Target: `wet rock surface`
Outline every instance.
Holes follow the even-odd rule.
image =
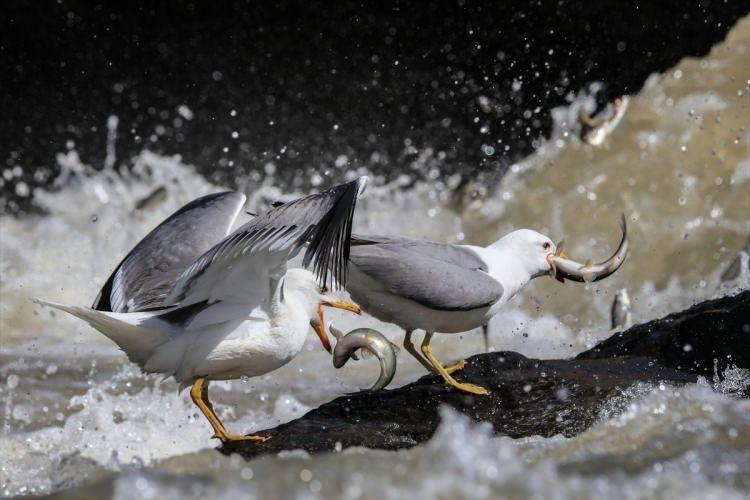
[[[314,452],[337,450],[353,446],[387,449],[407,448],[426,441],[432,436],[440,422],[438,407],[446,404],[477,421],[489,421],[497,433],[512,437],[565,435],[572,436],[584,430],[594,423],[604,402],[636,382],[665,382],[676,384],[696,382],[700,375],[711,379],[726,367],[750,368],[750,290],[734,296],[703,302],[688,309],[616,334],[573,359],[559,360],[537,360],[512,352],[498,352],[475,355],[467,359],[467,365],[457,376],[458,381],[479,384],[491,390],[489,396],[473,396],[447,388],[438,377],[425,376],[415,382],[396,389],[357,393],[340,397],[311,411],[300,418],[274,428],[257,432],[272,438],[262,443],[238,443],[221,447],[223,453],[238,453],[248,458],[267,453],[298,449]]]

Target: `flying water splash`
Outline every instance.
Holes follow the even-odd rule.
[[[99,169],[85,163],[72,147],[57,157],[62,172],[50,189],[29,193],[43,213],[0,217],[0,333],[0,382],[4,396],[0,420],[0,488],[3,495],[46,493],[97,481],[88,491],[124,498],[156,498],[168,496],[268,497],[282,490],[299,497],[400,498],[417,496],[586,498],[689,497],[742,498],[750,491],[750,426],[747,402],[733,397],[747,386],[747,370],[730,369],[717,378],[716,391],[704,383],[683,387],[643,385],[627,389],[602,410],[599,423],[579,436],[515,440],[492,436],[489,429],[445,410],[441,427],[429,445],[399,452],[348,450],[314,457],[293,453],[246,462],[214,453],[209,429],[185,394],[178,395],[174,384],[139,374],[105,338],[74,319],[34,307],[28,298],[38,296],[73,304],[89,304],[115,264],[135,242],[176,209],[197,196],[220,190],[179,159],[145,151],[131,160],[116,159],[116,119],[110,119],[106,163]],[[607,254],[616,238],[616,215],[625,210],[633,230],[633,252],[622,270],[608,280],[584,287],[538,280],[493,321],[491,342],[497,350],[512,349],[533,357],[571,356],[609,333],[609,310],[615,290],[627,285],[632,297],[634,322],[644,322],[704,299],[750,287],[747,265],[729,282],[720,277],[750,233],[747,190],[749,155],[747,124],[750,38],[747,18],[706,58],[685,60],[667,74],[653,76],[632,102],[621,124],[601,149],[564,137],[550,141],[492,189],[482,189],[454,180],[414,183],[406,176],[388,184],[376,178],[358,207],[354,228],[361,233],[396,233],[452,242],[488,243],[514,227],[532,227],[556,237],[568,232],[569,251],[574,257]],[[291,419],[326,400],[365,385],[377,376],[377,368],[361,362],[336,372],[313,338],[294,362],[268,377],[211,385],[217,409],[232,429],[256,430]],[[237,180],[249,196],[248,211],[260,211],[271,202],[305,193],[279,193],[270,174],[266,181]],[[481,335],[439,335],[433,344],[446,361],[482,350]],[[332,311],[329,318],[343,330],[369,325],[399,343],[400,329],[371,319]],[[402,352],[395,386],[421,375],[421,368]],[[439,169],[441,160],[434,152],[416,151],[417,168]],[[310,186],[323,186],[324,179],[311,179]]]

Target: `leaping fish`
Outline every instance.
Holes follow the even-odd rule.
[[[359,328],[351,331],[345,335],[329,323],[329,331],[338,340],[333,352],[333,364],[335,368],[342,368],[350,358],[359,360],[356,351],[360,351],[363,357],[374,355],[380,361],[381,372],[379,377],[370,390],[374,391],[386,387],[392,380],[396,371],[396,354],[399,348],[391,343],[382,333],[370,328]]]
[[[585,142],[594,146],[601,146],[609,135],[614,131],[619,124],[628,108],[629,99],[626,95],[610,103],[599,113],[592,117],[590,116],[582,109],[579,115],[579,119],[581,126],[581,137]]]
[[[618,329],[625,330],[632,326],[632,316],[631,303],[626,288],[618,290],[613,301],[611,312],[611,328],[614,330]]]

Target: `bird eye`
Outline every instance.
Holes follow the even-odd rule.
[[[549,242],[545,242],[544,244],[543,242],[543,248],[546,250],[550,249],[551,245]]]

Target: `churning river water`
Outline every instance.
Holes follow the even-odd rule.
[[[440,429],[428,444],[397,452],[351,449],[314,456],[294,451],[248,461],[216,453],[208,424],[173,382],[142,375],[108,340],[78,320],[37,307],[28,299],[39,296],[64,303],[89,304],[115,264],[136,241],[178,207],[195,197],[220,189],[179,159],[144,151],[132,160],[115,158],[117,118],[108,122],[112,134],[105,168],[93,168],[72,148],[57,155],[61,173],[53,185],[29,193],[44,214],[0,215],[0,390],[0,495],[69,495],[76,498],[274,497],[417,498],[747,498],[750,493],[750,402],[735,395],[750,383],[747,370],[734,370],[716,387],[705,381],[680,388],[661,384],[631,386],[605,406],[596,425],[577,436],[511,440],[446,409]],[[617,215],[624,211],[631,227],[632,249],[628,262],[609,280],[586,286],[537,279],[491,323],[491,346],[543,358],[569,357],[609,335],[609,308],[616,289],[629,289],[635,321],[642,322],[748,286],[747,255],[740,276],[722,281],[721,272],[738,256],[750,232],[750,18],[744,18],[705,57],[684,59],[671,69],[651,76],[631,101],[621,124],[600,148],[578,141],[573,130],[578,106],[590,105],[591,95],[584,89],[568,107],[555,110],[556,130],[535,153],[515,165],[496,187],[458,186],[458,178],[412,183],[406,176],[387,183],[376,176],[357,210],[355,232],[408,234],[444,241],[486,244],[513,228],[530,227],[556,238],[566,236],[566,252],[577,259],[605,256],[618,241]],[[312,335],[304,351],[288,366],[261,378],[212,384],[212,395],[230,429],[245,432],[285,422],[343,393],[367,387],[377,375],[376,362],[364,360],[336,371]],[[441,359],[459,358],[482,350],[481,334],[437,336],[434,346]],[[258,210],[279,197],[305,194],[278,192],[270,174],[262,187],[249,193],[248,211]],[[367,317],[354,319],[342,313],[331,316],[342,330],[366,323],[400,343],[399,329]],[[394,387],[421,376],[421,368],[402,351]],[[425,168],[440,168],[441,152],[425,149],[416,156]],[[137,210],[138,201],[160,187],[166,194]],[[3,174],[6,180],[17,174],[9,168]],[[369,172],[352,167],[351,176]]]

